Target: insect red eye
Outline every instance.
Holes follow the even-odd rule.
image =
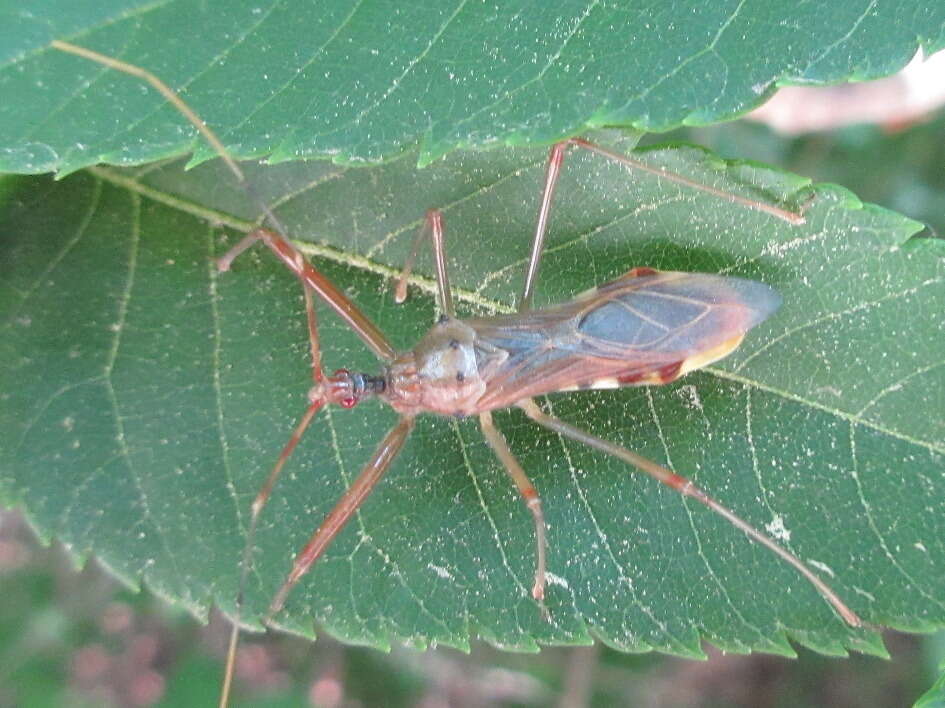
[[[341,400],[340,402],[340,406],[347,409],[352,408],[358,403],[357,399],[353,397],[349,397]]]
[[[350,371],[344,368],[341,368],[336,370],[333,374],[334,377],[349,376],[350,376]]]

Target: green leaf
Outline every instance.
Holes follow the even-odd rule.
[[[925,632],[945,621],[945,448],[942,308],[945,268],[942,241],[910,238],[920,225],[833,188],[750,164],[726,164],[694,147],[646,151],[641,158],[708,184],[780,205],[807,204],[807,225],[798,227],[574,150],[565,165],[536,302],[559,301],[636,266],[725,273],[762,280],[780,291],[785,305],[724,361],[666,387],[553,395],[543,403],[553,413],[675,468],[812,565],[857,612],[874,624]],[[256,211],[214,162],[186,173],[173,164],[122,172],[102,167],[61,181],[11,177],[4,186],[0,428],[3,499],[24,509],[43,538],[60,537],[78,556],[94,555],[130,584],[142,579],[156,592],[202,616],[213,602],[232,614],[250,502],[304,408],[310,380],[301,288],[262,246],[237,260],[231,273],[217,274],[212,261],[250,227]],[[475,422],[422,416],[402,455],[323,559],[293,592],[278,624],[306,634],[315,622],[350,643],[465,646],[475,636],[505,647],[532,649],[539,643],[583,643],[592,634],[619,648],[700,655],[700,636],[728,650],[792,653],[787,637],[827,653],[884,652],[876,634],[847,627],[802,577],[712,513],[615,461],[542,431],[514,410],[495,417],[543,497],[550,543],[547,623],[530,597],[534,542],[530,516],[483,440]],[[451,274],[461,314],[509,311],[522,280],[544,166],[545,151],[460,152],[421,171],[412,156],[367,170],[320,163],[254,168],[251,179],[320,268],[378,322],[398,349],[410,348],[434,320],[432,268],[424,253],[406,305],[393,305],[390,288],[426,206],[444,209]],[[299,446],[262,517],[247,594],[246,621],[257,623],[300,548],[397,416],[375,401],[323,412]],[[380,367],[352,332],[321,307],[325,366],[376,372]]]
[[[934,682],[932,686],[918,698],[913,708],[945,708],[945,640],[945,633],[939,632],[926,638],[923,642],[924,663],[929,667],[928,675]]]
[[[889,74],[904,66],[920,46],[929,51],[945,46],[945,5],[914,0],[849,3],[749,4],[740,1],[636,3],[541,2],[447,3],[334,2],[201,0],[77,2],[66,0],[6,14],[0,30],[0,95],[11,97],[0,114],[0,169],[11,172],[72,171],[94,163],[135,164],[198,150],[203,158],[210,155],[193,130],[158,96],[137,81],[48,47],[52,39],[66,40],[143,66],[177,89],[238,156],[285,160],[320,156],[347,163],[377,162],[418,145],[421,164],[458,147],[547,143],[598,126],[628,126],[655,131],[728,119],[760,104],[778,85],[862,80]]]
[[[943,672],[933,686],[918,699],[914,705],[914,708],[941,708],[945,707],[945,668]]]

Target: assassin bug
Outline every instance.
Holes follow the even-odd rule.
[[[460,417],[476,415],[486,440],[514,482],[533,517],[536,547],[532,598],[543,607],[546,577],[544,516],[539,495],[491,417],[492,411],[515,406],[538,425],[626,462],[673,489],[705,505],[800,572],[851,627],[863,626],[862,620],[801,560],[677,473],[544,412],[533,397],[560,391],[667,383],[732,353],[749,330],[777,309],[780,297],[766,285],[738,278],[637,268],[565,303],[540,309],[531,308],[556,185],[568,148],[586,149],[627,167],[640,168],[795,224],[804,222],[801,215],[710,188],[677,175],[647,167],[630,158],[580,138],[570,138],[551,147],[531,253],[516,315],[456,319],[447,272],[444,223],[440,211],[429,211],[396,287],[395,300],[404,301],[408,276],[422,243],[429,237],[434,251],[438,304],[443,314],[414,349],[398,354],[378,328],[292,245],[274,214],[260,201],[271,228],[255,228],[218,261],[219,270],[227,271],[235,258],[260,240],[302,281],[311,352],[313,385],[308,393],[309,405],[254,500],[241,566],[239,612],[257,523],[284,466],[317,412],[329,402],[349,409],[372,396],[386,401],[400,416],[359,475],[297,555],[290,572],[269,605],[267,624],[280,611],[293,587],[323,553],[390,466],[412,430],[416,415],[427,412]],[[384,364],[380,374],[323,371],[313,294],[338,314]],[[244,188],[253,194],[240,168],[213,133],[171,89],[145,70],[65,42],[55,41],[52,46],[144,79],[161,92],[208,140]],[[239,630],[239,615],[234,621],[221,704],[227,703]]]

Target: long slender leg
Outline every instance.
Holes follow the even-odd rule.
[[[538,273],[554,195],[564,158],[568,145],[568,140],[554,144],[550,150],[546,166],[546,171],[544,184],[532,246],[523,289],[518,304],[518,311],[522,312],[530,308]]]
[[[571,138],[568,143],[581,147],[629,167],[656,175],[663,178],[697,190],[706,192],[722,199],[748,208],[766,213],[794,225],[801,225],[805,223],[805,217],[801,214],[784,209],[759,201],[750,199],[722,190],[713,187],[672,172],[648,165],[627,155],[605,148],[582,138]]]
[[[400,275],[395,285],[394,298],[395,303],[401,304],[407,299],[407,282],[413,270],[421,247],[426,238],[427,232],[430,226],[429,212],[421,225],[417,230],[416,234],[412,243],[411,248]]]
[[[252,503],[250,519],[241,560],[240,576],[236,601],[236,615],[232,624],[228,647],[226,666],[219,705],[223,708],[227,705],[233,677],[245,592],[245,586],[252,563],[251,555],[259,517],[268,500],[286,462],[289,458],[312,420],[325,403],[324,398],[312,402],[303,415],[281,453],[276,463]]]
[[[394,296],[395,302],[399,304],[405,301],[407,294],[407,281],[415,264],[418,253],[428,231],[431,235],[434,254],[439,304],[443,312],[449,316],[454,316],[454,310],[448,276],[446,261],[444,230],[442,214],[439,210],[431,209],[426,212],[424,223],[418,231],[403,269],[396,283]]]
[[[532,596],[537,602],[542,602],[544,598],[546,575],[546,527],[540,498],[537,491],[510,450],[504,436],[494,425],[490,412],[479,413],[481,427],[487,441],[516,485],[534,519],[536,540],[536,568]]]
[[[545,179],[531,251],[522,292],[518,305],[518,311],[522,312],[530,308],[541,260],[550,217],[550,211],[568,145],[573,145],[586,149],[628,167],[652,174],[691,188],[708,193],[735,204],[766,213],[794,225],[805,224],[805,218],[801,214],[721,190],[666,170],[652,166],[621,153],[605,148],[583,138],[571,138],[555,144],[551,149],[547,161]]]
[[[286,462],[289,458],[314,417],[327,401],[323,396],[313,399],[282,451],[276,463],[252,503],[250,521],[243,550],[235,613],[236,615],[232,624],[228,647],[226,667],[221,691],[220,706],[226,708],[232,684],[245,594],[245,587],[252,561],[251,554],[260,515],[268,500]],[[312,378],[318,384],[325,379],[322,368],[316,315],[312,295],[312,289],[304,279],[302,283],[304,293],[312,363]],[[297,259],[302,262],[303,256],[297,252]]]
[[[306,315],[310,344],[310,349],[312,360],[312,378],[315,383],[321,383],[324,379],[324,374],[322,366],[321,354],[316,315],[312,295],[312,288],[303,280],[303,289],[306,311]]]
[[[257,241],[261,240],[299,277],[301,281],[330,306],[358,335],[377,356],[383,360],[390,361],[396,356],[395,351],[385,336],[360,310],[351,300],[318,271],[284,238],[270,229],[258,228],[243,238],[218,261],[218,266],[221,271],[227,271],[233,260]]]
[[[447,315],[451,317],[455,315],[447,269],[444,231],[442,215],[439,210],[429,210],[426,217],[430,221],[438,290],[441,309]]]
[[[852,627],[864,627],[864,621],[846,605],[829,586],[816,575],[797,557],[776,543],[773,539],[759,531],[701,490],[690,480],[616,444],[606,441],[543,412],[532,399],[525,399],[517,404],[535,422],[564,436],[582,443],[627,462],[657,480],[684,495],[693,498],[723,517],[755,541],[769,549],[803,575],[820,593],[843,619]]]
[[[401,449],[414,424],[414,417],[404,416],[387,434],[358,477],[346,491],[307,543],[297,555],[291,572],[274,597],[267,614],[267,624],[281,610],[290,591],[311,566],[322,554],[376,485]]]

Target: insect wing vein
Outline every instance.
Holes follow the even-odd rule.
[[[641,276],[628,274],[562,304],[521,314],[469,320],[481,343],[507,351],[506,362],[488,378],[487,389],[480,402],[483,410],[507,406],[525,397],[567,390],[667,383],[683,373],[705,365],[732,351],[746,331],[766,318],[781,303],[776,293],[765,285],[750,280],[698,273],[657,272]]]

